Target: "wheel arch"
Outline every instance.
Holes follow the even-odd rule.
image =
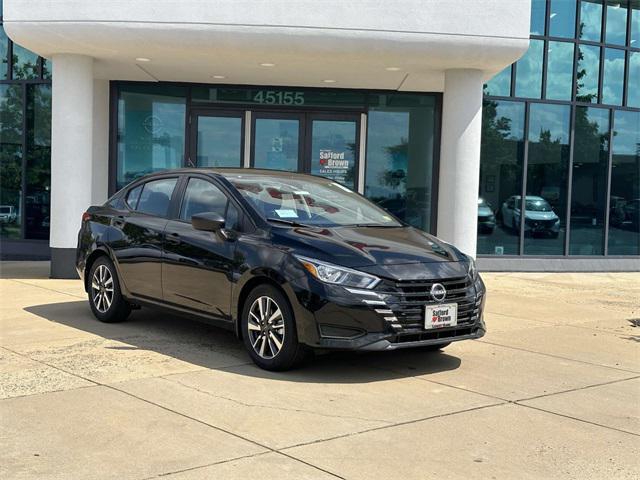
[[[88,256],[85,262],[84,287],[86,293],[89,289],[89,274],[93,265],[98,258],[102,256],[106,257],[112,261],[111,257],[106,249],[98,247]]]

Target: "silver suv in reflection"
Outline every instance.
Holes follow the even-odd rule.
[[[528,194],[525,198],[525,212],[524,216],[525,224],[525,233],[536,234],[545,234],[555,238],[559,236],[560,223],[560,219],[554,211],[548,201],[539,196],[529,196]],[[514,195],[504,202],[501,208],[501,213],[503,226],[518,231],[521,220],[521,196]]]

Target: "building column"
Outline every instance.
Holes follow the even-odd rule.
[[[82,214],[92,202],[93,127],[94,91],[93,66],[93,58],[81,55],[62,54],[53,56],[52,87],[51,175],[51,212],[50,216],[51,278],[78,278],[75,269],[75,251]]]
[[[480,70],[466,69],[454,69],[445,71],[445,88],[443,100],[441,146],[439,174],[437,236],[454,245],[464,252],[475,258],[477,241],[477,205],[479,182],[482,111],[482,96],[483,74]]]

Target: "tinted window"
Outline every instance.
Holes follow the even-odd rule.
[[[601,0],[583,0],[581,4],[580,23],[579,38],[586,40],[599,42],[601,38],[602,8]]]
[[[242,230],[240,223],[240,214],[237,208],[233,203],[229,202],[228,204],[227,211],[225,217],[225,227],[234,230],[239,231],[237,230]]]
[[[137,204],[140,196],[140,194],[142,191],[143,185],[139,185],[128,192],[126,199],[126,202],[129,207],[130,208],[135,210],[137,208]]]
[[[522,97],[541,98],[542,69],[544,41],[531,39],[529,48],[523,57],[516,63],[516,96]]]
[[[602,103],[618,105],[622,105],[623,89],[625,61],[625,54],[624,50],[606,48],[605,53],[603,78],[602,99]]]
[[[628,96],[627,101],[627,105],[631,107],[640,107],[640,88],[634,88],[632,87],[634,79],[640,78],[640,52],[630,52],[629,57],[627,86],[628,84],[627,93]],[[638,11],[637,16],[640,17],[640,11]]]
[[[558,42],[550,41],[548,49],[548,63],[546,93],[546,98],[560,100],[570,100],[572,91],[574,44],[567,42]]]
[[[605,39],[606,43],[621,45],[625,45],[626,37],[627,11],[626,4],[628,2],[614,1],[609,0],[606,11],[606,32]]]
[[[191,178],[188,183],[181,209],[180,218],[184,220],[190,221],[193,215],[206,212],[215,212],[224,218],[228,199],[225,194],[216,186],[209,181],[197,178]]]
[[[532,0],[531,5],[530,33],[537,35],[544,35],[545,25],[546,0]]]
[[[166,216],[168,211],[172,194],[178,178],[169,178],[145,183],[136,209],[138,211],[152,215],[159,216]]]
[[[600,47],[584,45],[580,45],[579,48],[577,72],[576,83],[577,81],[576,100],[584,102],[597,102],[598,84],[600,57]]]
[[[576,0],[551,0],[550,4],[549,25],[549,35],[556,37],[565,37],[570,38],[574,37],[575,33]]]
[[[499,72],[484,85],[484,95],[503,96],[510,96],[511,80],[511,66],[506,67],[506,68]]]

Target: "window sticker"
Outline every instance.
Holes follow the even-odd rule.
[[[274,211],[280,218],[298,218],[297,212],[295,210],[289,209],[279,209]]]

